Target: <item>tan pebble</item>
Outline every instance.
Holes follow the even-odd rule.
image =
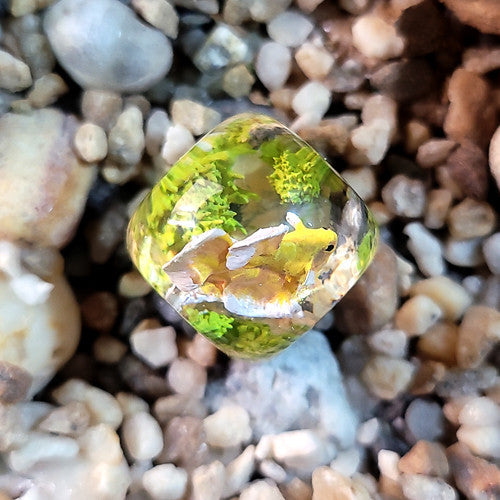
[[[130,337],[130,344],[133,352],[150,367],[154,369],[166,366],[177,357],[178,353],[176,342],[176,333],[173,327],[167,326],[162,328],[134,330]]]
[[[383,226],[388,224],[394,218],[394,214],[391,213],[383,202],[375,201],[368,204],[373,216],[374,216],[375,220],[379,226]]]
[[[321,80],[326,77],[332,68],[334,63],[334,57],[330,52],[321,45],[310,42],[304,42],[297,50],[295,54],[295,60],[300,68],[309,79],[316,80]]]
[[[491,206],[485,202],[479,202],[468,198],[452,208],[448,217],[448,225],[451,235],[457,239],[467,239],[477,237],[485,236],[493,232],[496,222],[496,217],[495,212]]]
[[[19,59],[16,58],[9,53],[3,50],[0,50],[0,88],[12,92],[17,92],[25,89],[31,86],[32,82],[31,72],[29,66]]]
[[[203,422],[203,428],[205,432],[207,443],[215,447],[227,448],[237,446],[247,441],[251,438],[252,432],[250,425],[250,418],[248,413],[243,407],[236,405],[229,405],[223,407],[213,414],[206,417]]]
[[[32,382],[32,377],[28,371],[21,367],[5,361],[0,360],[0,403],[5,404],[11,404],[19,402],[26,398]]]
[[[409,391],[411,394],[420,396],[433,393],[437,385],[445,376],[447,372],[446,366],[442,363],[430,360],[424,360],[419,366]]]
[[[145,146],[145,140],[143,128],[143,116],[141,111],[136,105],[130,105],[119,115],[114,125],[110,130],[108,136],[108,149],[110,160],[121,166],[130,167],[138,164],[141,159]]]
[[[459,418],[460,413],[465,405],[475,397],[473,396],[462,396],[448,400],[443,407],[443,413],[448,421],[454,425],[458,427],[460,425]]]
[[[424,225],[430,229],[439,229],[443,227],[447,218],[452,201],[452,193],[446,189],[435,189],[428,192],[427,205],[425,211]]]
[[[209,464],[197,467],[191,474],[191,500],[216,500],[220,499],[223,491],[225,470],[224,465],[219,461],[215,461]]]
[[[280,485],[281,490],[286,500],[312,500],[312,487],[307,483],[296,477],[293,478],[293,479],[284,484]]]
[[[352,487],[351,480],[347,477],[329,467],[324,466],[315,469],[312,475],[312,485],[313,491],[312,500],[339,500],[343,498],[351,498],[352,494],[351,487]]]
[[[405,131],[405,148],[408,153],[416,153],[419,147],[427,141],[431,137],[429,126],[425,123],[418,120],[411,120],[406,124]]]
[[[496,184],[500,190],[500,125],[496,130],[491,140],[489,148],[489,162],[491,173],[496,182]]]
[[[359,196],[366,202],[371,200],[377,195],[377,181],[373,169],[366,167],[360,167],[360,168],[344,170],[342,174],[344,178]]]
[[[456,142],[448,139],[430,139],[419,146],[416,158],[418,164],[423,167],[426,168],[437,166],[444,163],[450,154],[456,146]]]
[[[244,64],[240,64],[229,69],[223,74],[222,87],[227,94],[235,99],[249,95],[255,80],[254,76]]]
[[[161,424],[165,424],[173,418],[177,416],[192,416],[198,418],[203,418],[207,415],[207,410],[202,401],[188,396],[177,394],[161,397],[156,400],[154,404],[154,414]]]
[[[207,377],[205,369],[190,359],[176,358],[171,364],[167,376],[167,380],[173,391],[179,394],[189,395],[195,398],[202,398],[204,394]]]
[[[109,130],[115,123],[122,109],[123,101],[119,94],[110,91],[100,90],[88,90],[83,93],[81,108],[85,120],[93,123],[101,127],[105,130]]]
[[[415,370],[414,365],[408,361],[400,359],[395,359],[384,356],[375,356],[365,366],[361,374],[361,378],[370,391],[379,398],[389,400],[396,397],[408,388],[412,380]]]
[[[80,157],[85,161],[89,163],[93,163],[101,161],[106,157],[108,149],[106,133],[101,127],[91,123],[85,123],[79,127],[75,135],[74,142],[75,148]]]
[[[119,392],[115,396],[119,404],[121,409],[124,416],[128,416],[138,412],[149,412],[149,405],[143,399],[139,397],[134,394],[125,392]]]
[[[179,18],[173,5],[166,0],[133,0],[132,5],[137,12],[149,23],[157,28],[168,36],[175,39],[178,33],[178,28]]]
[[[420,440],[400,459],[398,466],[400,472],[412,474],[422,474],[442,477],[446,477],[449,472],[449,467],[444,447],[439,443]]]
[[[396,327],[404,331],[410,336],[422,335],[442,317],[443,313],[441,309],[432,299],[425,295],[415,295],[405,302],[401,308],[397,311],[394,319]]]
[[[440,307],[444,314],[445,319],[455,321],[461,317],[466,309],[472,303],[472,299],[468,292],[459,284],[444,276],[437,276],[416,282],[410,290],[410,295],[425,295],[429,297]]]
[[[130,272],[123,274],[120,278],[118,286],[118,292],[121,296],[129,298],[140,297],[144,296],[151,292],[151,287],[137,271],[130,271]]]
[[[217,350],[213,343],[206,339],[203,335],[197,334],[187,347],[186,351],[186,355],[201,366],[206,367],[212,366],[215,364],[217,357]]]
[[[281,88],[272,90],[269,95],[272,105],[277,108],[283,110],[288,111],[292,108],[292,103],[295,92],[293,89],[286,87]]]
[[[438,322],[430,328],[418,339],[417,350],[420,356],[446,364],[448,366],[452,366],[456,365],[456,347],[458,336],[458,327],[454,323],[448,322]]]
[[[500,427],[497,423],[493,425],[483,425],[479,426],[475,425],[463,425],[458,429],[457,434],[458,440],[468,446],[469,448],[474,454],[489,458],[500,459]]]
[[[492,308],[478,305],[479,306],[471,306],[466,312],[458,330],[457,348],[456,353],[458,365],[463,368],[474,368],[480,365],[487,356],[493,347],[500,339],[500,312]]]
[[[488,397],[494,401],[499,405],[500,405],[500,381],[492,387],[487,389],[485,393]]]
[[[27,98],[30,104],[35,108],[42,108],[52,104],[57,101],[60,96],[69,91],[68,87],[62,78],[57,74],[51,73],[42,76],[35,81],[33,87],[27,95]]]
[[[117,364],[125,355],[128,349],[125,344],[116,338],[107,335],[105,336],[101,336],[97,338],[93,345],[93,351],[95,359],[99,362],[107,364]]]

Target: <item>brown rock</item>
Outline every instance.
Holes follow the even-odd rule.
[[[478,48],[474,47],[466,50],[463,55],[463,65],[466,70],[479,74],[483,74],[500,68],[500,47],[491,47],[487,46]]]
[[[411,394],[420,396],[430,394],[433,392],[438,382],[442,380],[446,374],[446,368],[444,364],[435,361],[425,360],[420,365],[415,375],[411,386],[409,390]]]
[[[480,200],[486,197],[488,186],[487,161],[486,157],[480,147],[470,141],[465,141],[454,151],[449,155],[446,165],[443,167],[444,173],[456,186],[460,190],[460,195]]]
[[[457,340],[458,332],[457,326],[451,322],[440,322],[432,327],[419,338],[417,346],[417,350],[420,356],[429,359],[441,362],[449,366],[456,365],[456,357],[455,348]]]
[[[454,477],[456,486],[467,498],[475,500],[493,500],[500,497],[500,469],[494,464],[473,455],[464,444],[456,443],[447,449],[447,454],[451,470]]]
[[[114,325],[118,312],[118,303],[116,298],[111,292],[96,292],[89,296],[82,302],[81,307],[82,317],[85,324],[91,328],[101,332],[109,332]]]
[[[451,140],[433,138],[421,145],[418,149],[416,159],[419,165],[426,168],[439,165],[445,162],[449,155],[456,147],[456,142]]]
[[[477,74],[459,68],[454,71],[449,81],[447,94],[450,105],[444,123],[444,130],[448,137],[458,142],[462,142],[467,139],[483,148],[487,146],[497,125],[496,108],[491,105],[491,90],[487,81]]]
[[[487,203],[467,198],[453,207],[448,214],[448,225],[451,236],[457,239],[467,239],[486,236],[492,233],[496,224],[496,215],[494,209]]]
[[[0,361],[0,402],[3,404],[10,404],[19,402],[25,398],[30,388],[32,381],[31,375],[24,369],[20,367],[4,361]]]
[[[385,244],[381,244],[371,265],[359,281],[348,293],[336,307],[336,324],[339,329],[349,334],[369,333],[383,326],[393,317],[398,303],[397,282],[397,262],[395,253]]]
[[[484,33],[496,34],[500,35],[500,3],[496,0],[441,0],[458,18],[463,23],[472,26]]]
[[[449,467],[444,447],[438,443],[420,440],[400,459],[398,466],[400,472],[411,474],[422,474],[443,477],[447,476],[449,472]]]
[[[371,84],[383,93],[398,101],[406,101],[416,99],[425,95],[433,89],[434,83],[433,70],[427,61],[420,59],[412,59],[388,63],[375,72],[370,78]]]
[[[82,213],[95,172],[93,168],[82,165],[72,150],[72,140],[78,124],[73,117],[51,109],[42,109],[27,115],[5,114],[0,119],[0,200],[0,239],[23,240],[45,246],[62,247],[71,238]]]

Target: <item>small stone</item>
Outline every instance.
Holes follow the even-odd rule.
[[[370,391],[379,398],[389,400],[396,397],[408,388],[412,380],[415,370],[414,365],[408,361],[401,359],[394,359],[387,356],[378,355],[373,357],[366,365],[361,374],[361,378]]]
[[[118,93],[104,90],[88,90],[83,93],[81,108],[83,116],[85,120],[101,127],[105,130],[109,130],[115,123],[122,110],[122,99]]]
[[[487,397],[477,397],[471,399],[465,403],[458,416],[458,422],[463,425],[481,426],[484,425],[494,425],[500,423],[500,406],[491,399]]]
[[[357,471],[360,465],[361,459],[361,454],[358,448],[351,448],[347,450],[340,451],[334,460],[330,463],[330,467],[334,470],[338,472],[347,477],[352,477]]]
[[[398,107],[396,101],[386,96],[379,94],[372,94],[363,104],[361,116],[362,120],[365,125],[369,125],[375,122],[380,121],[384,122],[388,127],[391,140],[396,133],[398,128]]]
[[[468,308],[458,329],[458,337],[456,351],[458,366],[465,368],[474,368],[479,366],[486,358],[495,344],[500,340],[500,312],[492,308],[478,305],[475,305]]]
[[[297,47],[303,44],[313,29],[313,23],[304,15],[296,11],[289,10],[279,14],[270,21],[267,26],[267,30],[270,38],[276,42],[288,47]]]
[[[116,161],[119,165],[128,166],[136,165],[141,159],[145,145],[143,126],[143,119],[141,111],[135,106],[128,106],[119,116],[115,124],[111,129],[108,136],[108,147],[110,159]]]
[[[416,218],[420,217],[424,214],[426,203],[426,191],[424,183],[419,180],[409,178],[400,174],[395,176],[386,184],[382,190],[382,199],[389,210],[396,215],[411,218]]]
[[[188,475],[185,470],[172,464],[160,464],[148,470],[143,474],[142,481],[143,486],[147,493],[151,496],[153,500],[180,500],[184,495],[187,487]]]
[[[380,471],[381,475],[387,478],[395,481],[399,481],[400,473],[398,467],[400,456],[395,452],[391,450],[386,449],[382,449],[378,452],[377,459],[377,464]]]
[[[163,435],[160,427],[156,420],[147,412],[141,411],[128,416],[124,420],[121,432],[124,445],[129,455],[136,461],[145,460],[152,460],[160,453],[163,447]]]
[[[32,79],[29,66],[22,61],[14,57],[6,51],[0,50],[0,89],[4,89],[14,93],[26,89],[32,85]]]
[[[215,413],[205,418],[203,422],[203,426],[206,436],[206,440],[209,445],[216,447],[226,448],[235,447],[249,440],[252,433],[249,423],[249,417],[248,413],[244,408],[234,405],[223,407]]]
[[[239,493],[244,486],[249,482],[255,467],[255,445],[249,445],[243,452],[226,466],[225,473],[224,485],[221,497],[226,498]]]
[[[335,156],[344,153],[348,146],[350,133],[349,124],[343,122],[342,117],[321,120],[317,125],[308,126],[301,124],[298,130],[298,135],[320,151],[329,153]],[[354,178],[354,182],[358,181],[357,190],[358,194],[364,198],[362,194],[365,190],[370,197],[370,190],[375,190],[375,180],[373,174],[367,166],[365,169],[343,171],[343,175],[347,172],[351,174],[351,178]],[[366,185],[359,185],[366,182]]]
[[[194,145],[195,142],[193,136],[189,130],[182,125],[177,124],[168,128],[165,139],[165,142],[161,151],[162,156],[169,164],[173,164]]]
[[[500,127],[498,127],[495,132],[491,140],[489,148],[489,162],[491,173],[496,182],[496,184],[500,190]]]
[[[49,433],[66,435],[75,437],[82,434],[88,427],[90,423],[90,415],[85,404],[78,402],[72,402],[64,406],[55,409],[48,414],[38,425],[38,429]]]
[[[377,190],[377,181],[373,169],[369,167],[362,167],[355,169],[347,169],[342,172],[343,177],[362,199],[366,202],[371,201],[376,196]]]
[[[148,118],[146,122],[145,143],[145,147],[148,154],[153,157],[159,154],[166,136],[166,132],[171,125],[170,119],[165,111],[161,109],[155,109]]]
[[[406,125],[405,130],[405,148],[408,153],[417,153],[420,146],[422,145],[431,138],[430,130],[428,125],[418,120],[414,119],[409,121]]]
[[[206,368],[214,365],[217,358],[217,350],[213,343],[212,343],[202,335],[197,334],[189,344],[186,350],[186,355],[201,366]]]
[[[425,209],[425,214],[424,225],[429,229],[441,229],[444,225],[447,218],[452,201],[452,193],[446,189],[435,189],[428,192],[427,197],[427,205]]]
[[[79,437],[78,441],[81,453],[84,457],[95,463],[106,464],[121,463],[124,459],[118,436],[115,431],[105,424],[99,424],[89,428]]]
[[[398,466],[400,472],[407,474],[422,474],[430,476],[447,477],[449,473],[449,468],[444,446],[438,443],[428,441],[420,440],[400,459]]]
[[[159,398],[155,401],[154,408],[154,413],[159,422],[163,424],[166,423],[176,416],[191,416],[199,418],[205,418],[207,411],[201,400],[177,394],[172,395]]]
[[[95,359],[99,362],[107,364],[115,364],[119,363],[126,353],[128,349],[124,343],[114,337],[108,336],[99,336],[93,344],[93,351]]]
[[[447,453],[451,469],[457,488],[468,498],[476,499],[487,498],[494,498],[500,494],[500,469],[495,465],[479,457],[474,456],[464,444],[460,443],[456,443],[448,448]]]
[[[93,163],[101,161],[106,157],[108,150],[108,144],[105,131],[97,125],[90,123],[85,123],[79,127],[75,135],[74,144],[78,154],[83,160],[89,163]]]
[[[470,425],[462,425],[457,432],[457,437],[460,442],[465,444],[474,454],[495,459],[500,459],[500,427],[497,423],[496,425],[482,425],[478,426]]]
[[[418,340],[417,348],[420,355],[428,359],[444,363],[450,367],[456,365],[456,356],[455,352],[457,343],[458,333],[457,327],[454,323],[448,322],[439,322],[428,329]]]
[[[272,90],[281,88],[287,80],[290,74],[291,68],[291,52],[289,48],[276,42],[271,41],[263,44],[260,48],[255,62],[256,74],[267,89]]]
[[[403,474],[401,478],[401,483],[405,497],[409,500],[420,500],[424,498],[438,498],[444,500],[457,500],[457,493],[451,486],[441,479],[419,474]]]
[[[256,0],[251,3],[249,7],[250,13],[253,20],[261,23],[265,23],[276,17],[279,14],[286,10],[291,3],[291,0],[274,0],[273,2],[269,2],[265,0]]]
[[[380,163],[384,157],[389,147],[392,133],[391,129],[391,125],[384,120],[373,120],[371,123],[362,125],[354,129],[351,133],[351,141],[354,151],[350,159],[351,163],[358,165],[365,165],[367,164],[376,165]]]
[[[418,367],[417,372],[414,378],[410,391],[411,394],[417,396],[424,396],[433,393],[438,383],[445,378],[447,370],[446,366],[442,363],[430,360],[422,360]]]
[[[445,243],[444,250],[444,256],[447,261],[452,264],[459,267],[473,267],[478,266],[484,263],[484,258],[482,252],[482,244],[483,240],[482,238],[462,239],[448,238]]]
[[[106,333],[110,331],[115,323],[118,313],[118,303],[116,297],[109,292],[95,292],[83,300],[80,307],[84,323],[90,328],[94,329],[100,332]]]
[[[314,11],[324,0],[297,0],[297,2],[296,2],[300,9],[306,12],[310,13]]]
[[[224,465],[219,461],[215,461],[207,465],[203,465],[197,468],[193,471],[191,476],[192,490],[191,496],[192,500],[219,500],[221,497],[224,485],[224,478],[225,472]]]
[[[119,404],[121,409],[124,416],[129,416],[136,413],[141,412],[149,412],[149,406],[146,401],[139,397],[131,393],[123,392],[119,392],[115,396]]]
[[[487,81],[477,74],[458,68],[453,73],[448,84],[447,93],[450,103],[443,127],[446,134],[450,139],[461,142],[467,139],[483,148],[487,146],[497,125],[496,114],[495,110],[491,108],[491,90]]]
[[[447,139],[437,139],[433,138],[420,145],[417,152],[416,160],[419,165],[425,168],[434,167],[445,163],[450,153],[456,148],[457,144],[455,141]]]
[[[164,77],[172,65],[172,48],[167,38],[157,30],[141,23],[130,9],[117,0],[64,0],[56,3],[49,8],[44,18],[44,29],[59,63],[63,66],[76,82],[86,89],[90,88],[120,92],[140,92],[148,89]],[[127,33],[130,38],[123,37],[123,33]]]
[[[384,329],[374,333],[368,337],[367,342],[373,350],[381,354],[385,354],[393,358],[402,358],[406,356],[408,345],[408,336],[403,330]]]
[[[134,270],[126,273],[121,276],[119,281],[118,288],[118,293],[122,296],[128,298],[133,298],[145,296],[151,292],[151,287],[138,272]]]
[[[312,473],[312,485],[313,491],[312,500],[340,500],[344,498],[349,498],[353,496],[352,485],[350,479],[329,467],[323,466],[325,467],[319,467]]]
[[[363,446],[367,447],[375,442],[379,435],[381,428],[380,421],[376,418],[372,418],[362,423],[358,428],[357,435],[357,442]]]
[[[189,395],[195,398],[200,398],[204,395],[207,376],[205,369],[189,359],[177,358],[171,363],[167,377],[168,382],[173,391],[179,394]]]
[[[275,483],[270,480],[259,480],[255,481],[242,491],[239,500],[285,500],[283,496],[278,488]]]
[[[172,119],[174,123],[186,127],[193,135],[198,136],[207,133],[221,121],[221,116],[217,111],[191,100],[185,99],[175,100],[172,105],[171,112]]]
[[[331,98],[331,92],[321,83],[312,81],[306,83],[299,88],[292,101],[292,107],[296,114],[300,116],[304,115],[313,117],[319,122],[330,106]]]
[[[443,398],[456,398],[471,395],[477,395],[478,392],[492,387],[495,383],[497,372],[495,368],[489,365],[484,365],[474,369],[450,369],[442,380],[436,385],[436,394]]]
[[[411,402],[406,411],[405,416],[405,422],[416,441],[420,440],[433,441],[438,440],[444,433],[445,422],[441,406],[437,403],[432,401],[428,401],[424,399],[416,399]]]
[[[356,19],[352,27],[353,44],[363,55],[384,60],[393,58],[401,55],[404,48],[404,40],[398,35],[394,26],[386,22],[381,18],[375,15],[367,14]]]
[[[154,369],[166,366],[176,358],[178,353],[176,342],[176,335],[175,330],[170,326],[162,328],[141,330],[133,332],[130,338],[131,347],[134,353]]]
[[[483,254],[487,264],[490,270],[493,274],[500,275],[500,232],[497,232],[485,240],[482,245]]]
[[[69,91],[68,87],[64,81],[59,75],[52,73],[42,76],[35,81],[33,87],[27,95],[27,98],[30,104],[35,108],[43,108],[56,102],[60,96]]]
[[[451,235],[458,239],[466,239],[484,236],[490,234],[494,230],[496,222],[496,214],[492,207],[487,202],[480,202],[467,198],[460,203],[452,208],[448,217],[448,225]]]
[[[269,459],[265,459],[259,463],[258,470],[261,475],[265,478],[268,478],[279,484],[285,482],[287,478],[287,473],[283,467],[273,460]]]
[[[217,0],[176,0],[173,2],[177,5],[190,9],[204,13],[212,15],[218,13],[219,6]]]
[[[312,500],[312,487],[307,483],[296,477],[292,478],[289,482],[280,484],[280,490],[285,498],[287,500]],[[301,0],[299,0],[299,5],[301,2]],[[302,3],[305,1],[307,0],[302,0]]]
[[[246,65],[241,64],[228,69],[224,74],[222,84],[222,88],[227,94],[236,99],[241,97],[248,96],[255,81],[253,74],[249,70]]]
[[[137,12],[149,23],[160,30],[166,35],[172,38],[177,39],[179,18],[175,9],[167,0],[132,0],[132,5]]]
[[[311,42],[305,42],[299,47],[295,53],[295,59],[299,67],[310,80],[321,80],[325,78],[333,67],[334,61],[334,57],[323,45]]]
[[[444,0],[445,5],[457,16],[460,21],[474,27],[483,33],[500,34],[500,9],[498,3],[494,0],[482,0],[471,3],[466,0]]]
[[[396,327],[404,331],[410,336],[418,336],[423,334],[439,320],[442,316],[443,312],[439,306],[432,299],[425,295],[415,295],[408,300],[404,304],[396,313],[394,321]]]
[[[414,257],[421,272],[427,276],[435,276],[443,274],[445,270],[445,264],[443,258],[443,251],[440,240],[431,233],[419,222],[413,222],[406,225],[403,232],[410,237],[407,245],[408,249]]]
[[[463,65],[465,70],[478,74],[485,74],[500,68],[500,48],[484,46],[486,47],[474,47],[466,49],[463,54]]]
[[[0,361],[0,403],[5,404],[11,404],[19,402],[26,398],[27,395],[32,383],[32,378],[28,371],[18,366],[4,361]]]

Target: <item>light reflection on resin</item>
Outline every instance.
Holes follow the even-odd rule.
[[[227,120],[204,137],[172,167],[141,204],[132,218],[128,230],[128,245],[133,261],[145,278],[191,325],[229,355],[254,359],[278,353],[311,327],[341,299],[357,280],[372,259],[377,243],[377,228],[369,210],[358,196],[314,149],[277,121],[267,116],[244,114]]]

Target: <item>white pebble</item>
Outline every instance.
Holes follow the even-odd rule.
[[[157,421],[147,412],[138,412],[128,416],[124,420],[122,428],[122,435],[125,447],[131,457],[135,460],[150,460],[155,458],[161,451],[163,447],[163,436],[162,431]]]
[[[364,124],[354,129],[351,133],[351,143],[355,150],[352,154],[352,162],[357,165],[366,165],[366,163],[374,165],[379,164],[384,157],[389,147],[392,133],[391,126],[386,120],[381,120],[377,119],[372,121],[368,124]]]
[[[363,446],[367,447],[375,442],[379,435],[380,429],[380,421],[376,418],[372,418],[362,423],[358,428],[357,433],[357,442]]]
[[[393,329],[385,329],[374,333],[368,337],[367,341],[370,347],[377,352],[396,358],[401,358],[406,355],[408,344],[408,337],[404,331]]]
[[[191,500],[220,500],[224,485],[224,473],[225,475],[224,465],[219,461],[215,461],[210,464],[200,466],[193,471],[191,476],[192,488]]]
[[[256,73],[259,79],[268,90],[273,90],[281,88],[287,80],[290,74],[291,68],[291,52],[289,48],[275,42],[270,41],[265,43],[260,47],[255,64]]]
[[[249,480],[254,470],[255,464],[255,445],[249,445],[242,453],[228,464],[225,471],[224,485],[222,494],[223,498],[231,497],[233,495],[237,494]]]
[[[128,416],[140,412],[149,412],[149,405],[143,399],[139,397],[134,394],[125,392],[119,392],[115,396],[122,410],[123,415]]]
[[[171,38],[177,38],[179,19],[175,9],[167,0],[132,0],[132,5],[134,8],[145,20]]]
[[[497,232],[485,240],[483,244],[483,253],[487,264],[489,268],[493,274],[500,275],[500,232]]]
[[[484,263],[484,257],[482,251],[483,238],[459,239],[449,238],[446,242],[444,248],[444,255],[446,260],[455,266],[464,267],[474,267]]]
[[[459,428],[457,432],[458,440],[467,445],[473,453],[478,455],[500,459],[500,425],[484,425],[478,426],[464,425]]]
[[[146,122],[145,143],[145,147],[148,154],[153,157],[159,154],[166,136],[166,132],[171,125],[170,119],[165,111],[161,109],[154,109],[151,113]]]
[[[476,397],[466,402],[458,416],[459,423],[465,425],[478,425],[476,426],[500,424],[500,406],[491,399],[487,397]]]
[[[259,465],[258,470],[261,475],[274,481],[279,484],[285,482],[287,478],[287,473],[284,468],[273,460],[269,459],[264,459]]]
[[[313,28],[313,23],[304,15],[295,11],[289,10],[275,16],[267,25],[267,30],[270,38],[277,42],[289,47],[298,47],[307,39]]]
[[[75,135],[74,142],[77,152],[83,160],[89,163],[99,162],[106,157],[108,149],[107,137],[105,131],[97,125],[90,123],[85,123],[79,127]]]
[[[331,100],[331,92],[322,83],[312,81],[306,83],[301,86],[295,95],[292,102],[292,107],[296,114],[300,116],[305,115],[311,115],[320,120],[329,108]]]
[[[30,69],[24,62],[14,57],[4,50],[0,50],[0,89],[4,89],[11,92],[17,92],[31,86],[32,80]]]
[[[238,500],[285,500],[283,496],[280,492],[277,486],[272,481],[268,480],[260,480],[252,483],[246,488],[242,492]]]
[[[137,106],[131,105],[120,114],[115,125],[111,128],[108,138],[108,148],[110,159],[124,166],[132,166],[137,164],[140,160],[145,146],[145,142],[143,128],[143,118],[142,113]]]
[[[393,177],[382,189],[382,198],[386,206],[393,214],[404,217],[413,218],[421,217],[424,213],[426,204],[426,189],[424,183],[417,179],[413,179],[401,174]]]
[[[401,483],[404,495],[407,500],[421,500],[425,499],[454,500],[458,498],[456,491],[451,486],[441,479],[419,474],[403,474],[401,478]]]
[[[167,131],[164,144],[161,153],[162,156],[171,166],[194,145],[195,141],[193,136],[187,128],[180,124],[176,124],[168,128]]]
[[[198,136],[206,133],[216,126],[221,120],[221,116],[219,112],[209,107],[192,100],[186,99],[179,99],[174,101],[171,107],[171,114],[173,122],[177,125],[181,125],[187,128],[193,135]]]
[[[406,225],[403,230],[404,234],[409,235],[409,240],[407,244],[408,249],[414,257],[421,272],[427,276],[435,276],[443,274],[445,270],[445,264],[443,258],[443,252],[440,240],[431,233],[419,222],[413,222]]]
[[[205,418],[203,422],[203,426],[206,436],[206,442],[210,445],[216,447],[228,448],[238,446],[251,438],[252,432],[249,415],[243,407],[235,405],[231,405],[223,407],[215,413]]]
[[[130,338],[131,347],[133,352],[153,368],[163,367],[167,365],[177,357],[178,351],[176,343],[176,333],[173,327],[169,326],[162,328],[142,330],[133,332]]]
[[[404,48],[404,42],[402,38],[398,36],[395,27],[377,16],[370,14],[358,18],[352,26],[353,44],[364,56],[382,59],[387,59],[400,56]]]
[[[177,358],[171,364],[168,372],[167,379],[170,386],[176,393],[187,395],[197,399],[202,398],[205,391],[207,376],[205,369],[191,360],[182,358]]]
[[[377,459],[378,467],[382,475],[386,477],[395,481],[398,481],[400,475],[398,465],[400,458],[399,454],[395,452],[390,450],[383,449],[378,452]]]
[[[360,465],[361,459],[361,455],[359,449],[355,448],[350,448],[350,449],[341,451],[334,460],[330,463],[330,467],[345,476],[350,477],[357,471]]]
[[[82,436],[78,439],[82,455],[92,462],[107,464],[118,464],[124,460],[119,438],[115,431],[106,424],[101,424],[88,428]]]
[[[356,169],[347,169],[342,172],[342,176],[360,197],[366,202],[370,201],[377,195],[377,181],[373,169],[369,167],[361,167]]]
[[[422,335],[442,317],[443,313],[441,309],[432,299],[425,295],[415,295],[404,303],[396,313],[395,318],[395,326],[406,332],[409,336]]]
[[[147,471],[143,474],[142,481],[143,486],[147,493],[155,500],[179,500],[183,497],[186,490],[188,475],[185,470],[172,464],[160,464]]]

